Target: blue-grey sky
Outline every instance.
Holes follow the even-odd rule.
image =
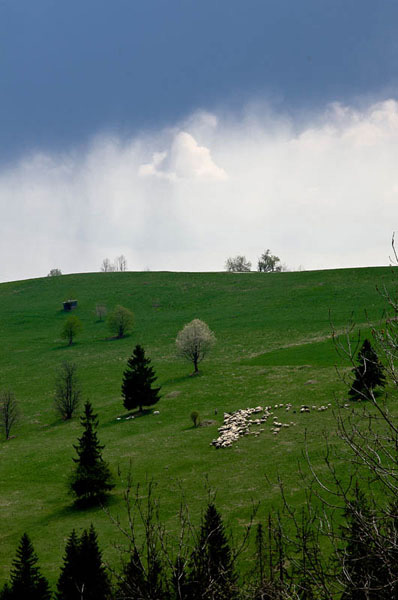
[[[303,233],[311,217],[302,209],[303,171],[311,172],[311,164],[320,160],[318,145],[310,153],[307,146],[292,159],[291,146],[311,135],[325,148],[324,136],[329,135],[327,144],[335,144],[335,154],[327,154],[305,190],[322,189],[330,210],[341,201],[341,192],[334,189],[350,174],[344,170],[352,160],[358,167],[357,178],[346,182],[353,188],[361,187],[361,161],[369,172],[371,151],[358,154],[358,145],[345,135],[360,123],[381,129],[371,143],[377,162],[384,156],[376,186],[396,189],[390,152],[395,150],[395,102],[398,97],[398,2],[392,0],[169,0],[0,0],[0,198],[3,220],[0,230],[15,244],[15,258],[0,276],[0,280],[40,275],[54,266],[69,271],[96,270],[105,255],[127,254],[130,268],[223,269],[224,259],[232,253],[249,255],[254,265],[260,252],[271,246],[294,269],[300,264],[309,268],[381,263],[388,260],[388,246],[397,211],[393,201],[387,219],[380,223],[378,249],[370,256],[338,251],[341,242],[317,248],[317,238],[299,254]],[[195,237],[191,211],[185,212],[182,192],[195,197],[196,204],[206,204],[212,194],[216,218],[210,229],[214,245],[201,253],[207,223]],[[276,204],[281,207],[272,229],[264,222],[262,237],[255,218],[241,231],[242,215],[257,210],[260,203],[265,218]],[[22,261],[17,253],[27,235],[37,247],[42,262]],[[128,207],[141,218],[141,228],[129,236],[125,230]],[[290,203],[297,195],[296,244],[290,242],[296,226],[284,209]],[[100,192],[94,192],[95,182],[112,172]],[[288,191],[282,188],[295,169],[298,174]],[[225,229],[220,214],[236,216]],[[353,235],[360,239],[365,225],[360,221]],[[255,182],[246,178],[256,160]],[[335,161],[346,152],[346,160],[337,171]],[[160,231],[160,241],[149,246],[154,231]],[[76,257],[65,256],[70,245],[76,246]],[[240,195],[231,201],[231,193],[239,188]],[[103,194],[108,191],[97,204],[94,196]],[[66,221],[70,226],[60,235]]]

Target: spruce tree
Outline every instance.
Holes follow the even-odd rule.
[[[228,543],[221,516],[211,501],[208,506],[201,525],[199,537],[191,556],[187,585],[189,592],[186,596],[193,600],[231,600],[237,598],[237,593],[235,585],[237,577],[234,568],[234,563],[231,550]]]
[[[357,357],[358,366],[353,369],[353,372],[355,379],[348,394],[354,399],[370,398],[371,393],[375,387],[380,386],[384,387],[385,381],[384,368],[377,356],[368,339],[365,339]]]
[[[97,415],[93,414],[92,406],[90,402],[86,402],[84,409],[84,413],[80,420],[84,430],[82,437],[78,439],[78,445],[74,446],[77,453],[78,457],[73,459],[76,464],[75,468],[70,478],[69,486],[71,491],[76,497],[76,503],[82,505],[95,504],[102,500],[106,495],[114,486],[111,480],[111,474],[108,465],[103,461],[101,452],[104,446],[99,443],[95,429],[98,427]]]
[[[58,580],[56,598],[58,600],[79,600],[79,589],[81,565],[80,561],[79,544],[79,539],[74,529],[67,541],[65,549],[64,561],[61,570],[60,576]]]
[[[151,360],[145,357],[145,352],[142,346],[136,345],[132,355],[127,364],[127,368],[124,372],[123,377],[122,388],[123,404],[128,411],[138,407],[142,413],[143,406],[152,406],[158,402],[160,398],[159,393],[161,387],[152,388],[152,385],[157,379],[152,366],[150,366]]]
[[[92,524],[89,530],[84,530],[80,540],[79,549],[80,561],[83,566],[83,570],[81,580],[85,600],[107,600],[110,596],[110,583],[108,575],[102,561],[102,554],[98,545],[97,535]]]
[[[131,549],[131,555],[129,561],[125,564],[119,584],[117,598],[134,598],[148,600],[168,600],[169,596],[167,591],[163,567],[160,557],[159,550],[152,539],[150,543],[141,554],[145,557],[144,562],[136,546]]]
[[[83,596],[85,600],[107,600],[110,596],[110,582],[104,566],[103,567],[101,552],[98,547],[97,536],[92,524],[89,530],[84,530],[79,540],[74,530],[66,543],[64,562],[57,585],[57,589],[56,600],[80,600]]]
[[[126,564],[123,569],[122,575],[119,584],[117,598],[124,598],[145,597],[146,587],[146,583],[145,570],[137,549],[135,547],[131,552],[130,560]]]
[[[346,584],[340,600],[387,600],[382,591],[387,581],[384,562],[381,556],[372,536],[378,525],[378,519],[374,520],[374,514],[366,499],[365,495],[356,484],[354,499],[346,502],[344,514],[345,523],[341,528],[341,538],[344,544],[340,551],[340,559],[342,571],[342,581]]]
[[[0,600],[12,600],[11,590],[8,583],[5,583],[0,593]]]
[[[41,574],[37,565],[38,559],[28,535],[24,533],[20,541],[13,564],[11,571],[10,586],[5,592],[3,591],[3,597],[12,600],[20,600],[24,599],[35,600],[50,600],[51,594],[48,582]]]

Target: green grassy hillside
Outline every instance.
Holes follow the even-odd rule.
[[[180,486],[184,489],[194,520],[198,520],[206,496],[205,475],[217,492],[217,505],[226,519],[237,531],[246,523],[252,500],[261,502],[260,515],[279,504],[279,492],[276,483],[278,474],[283,478],[289,498],[298,505],[305,497],[296,466],[301,459],[306,429],[314,460],[321,464],[324,428],[333,434],[335,427],[331,410],[301,415],[297,410],[302,403],[318,406],[343,399],[345,388],[336,376],[335,365],[340,362],[330,337],[332,321],[336,330],[343,330],[352,316],[365,333],[369,321],[379,321],[385,304],[374,286],[393,283],[390,268],[369,268],[311,272],[263,274],[195,273],[109,273],[73,275],[0,284],[0,389],[12,388],[19,402],[23,418],[8,442],[0,441],[0,585],[7,575],[20,535],[27,530],[39,555],[43,573],[55,582],[67,537],[72,529],[96,525],[106,560],[116,561],[113,545],[118,539],[117,531],[101,508],[75,511],[66,492],[66,481],[72,466],[73,446],[81,430],[78,418],[63,423],[53,410],[54,373],[65,358],[77,363],[85,397],[91,401],[100,418],[99,439],[105,446],[104,456],[115,474],[121,472],[108,509],[124,518],[122,497],[125,475],[130,461],[135,482],[155,479],[163,517],[168,528],[175,528]],[[135,420],[116,419],[124,413],[120,394],[121,378],[128,358],[137,342],[143,345],[153,362],[164,395],[157,406],[159,416],[151,412]],[[288,418],[297,424],[273,437],[268,425],[259,436],[246,436],[230,449],[216,450],[210,444],[222,422],[223,412],[251,406],[289,403],[293,406]],[[175,356],[175,336],[181,328],[195,317],[204,320],[215,333],[218,341],[210,356],[201,365],[201,376],[191,378],[192,366]],[[120,340],[112,339],[105,323],[97,321],[94,312],[96,303],[105,303],[109,310],[118,303],[134,311],[135,325],[132,334]],[[68,298],[78,299],[77,315],[85,327],[71,348],[59,336],[65,317],[61,303]],[[190,420],[191,410],[198,410],[202,419],[215,420],[215,424],[194,429]],[[284,407],[274,411],[285,420]]]

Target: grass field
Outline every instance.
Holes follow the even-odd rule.
[[[321,472],[325,429],[338,444],[332,410],[299,414],[300,405],[341,404],[347,390],[336,374],[335,364],[347,371],[350,365],[337,355],[331,338],[331,321],[336,331],[343,331],[352,317],[365,337],[369,331],[369,323],[380,322],[385,305],[375,286],[394,285],[391,268],[367,268],[294,273],[104,273],[72,275],[0,284],[0,389],[12,388],[20,404],[22,419],[13,431],[14,439],[0,442],[0,586],[7,576],[18,541],[24,531],[28,532],[37,551],[44,574],[54,583],[57,577],[66,539],[72,530],[95,525],[106,560],[116,563],[117,531],[101,508],[76,511],[66,490],[66,481],[72,467],[73,446],[81,430],[78,417],[67,423],[57,418],[53,403],[54,379],[57,368],[65,358],[77,363],[86,399],[91,401],[99,417],[98,439],[105,445],[104,456],[115,474],[116,485],[108,510],[124,519],[123,490],[129,462],[136,482],[155,479],[164,523],[173,531],[182,486],[194,521],[198,521],[206,499],[206,477],[217,493],[217,505],[227,523],[239,534],[247,521],[252,501],[261,501],[259,517],[280,503],[277,475],[282,478],[290,501],[298,505],[304,501],[304,489],[298,473],[306,430],[313,459]],[[210,444],[223,420],[223,412],[256,405],[272,405],[290,402],[293,406],[288,418],[297,424],[273,437],[267,425],[262,435],[243,438],[230,449],[216,450]],[[120,394],[121,378],[127,360],[136,344],[141,343],[154,364],[163,397],[156,407],[161,414],[148,413],[133,420],[116,419],[125,413]],[[195,318],[203,319],[215,333],[218,341],[210,356],[201,365],[201,375],[191,378],[192,366],[175,356],[175,337],[184,324]],[[119,303],[135,312],[135,327],[130,335],[121,340],[112,339],[105,322],[98,322],[94,313],[96,303],[104,303],[109,310]],[[83,332],[69,348],[59,335],[66,316],[61,303],[68,298],[76,298],[79,306],[74,312],[83,323]],[[212,426],[193,428],[189,413],[197,409],[202,419],[216,421]],[[281,419],[286,417],[282,408],[274,411]]]

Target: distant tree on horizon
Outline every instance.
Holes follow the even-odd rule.
[[[225,266],[225,270],[229,272],[250,272],[251,270],[252,263],[247,260],[245,256],[239,255],[233,258],[229,257],[226,261]]]
[[[62,271],[61,270],[57,268],[52,268],[54,269],[51,269],[47,276],[48,277],[60,276],[62,275]]]
[[[115,263],[114,261],[115,269],[116,271],[123,272],[127,271],[127,260],[123,254],[115,258]]]
[[[271,254],[268,248],[260,257],[258,261],[258,266],[257,270],[260,272],[278,272],[282,271],[282,265],[279,257]]]
[[[116,269],[115,265],[111,262],[109,258],[104,258],[102,262],[100,270],[102,271],[100,272],[114,272]]]

